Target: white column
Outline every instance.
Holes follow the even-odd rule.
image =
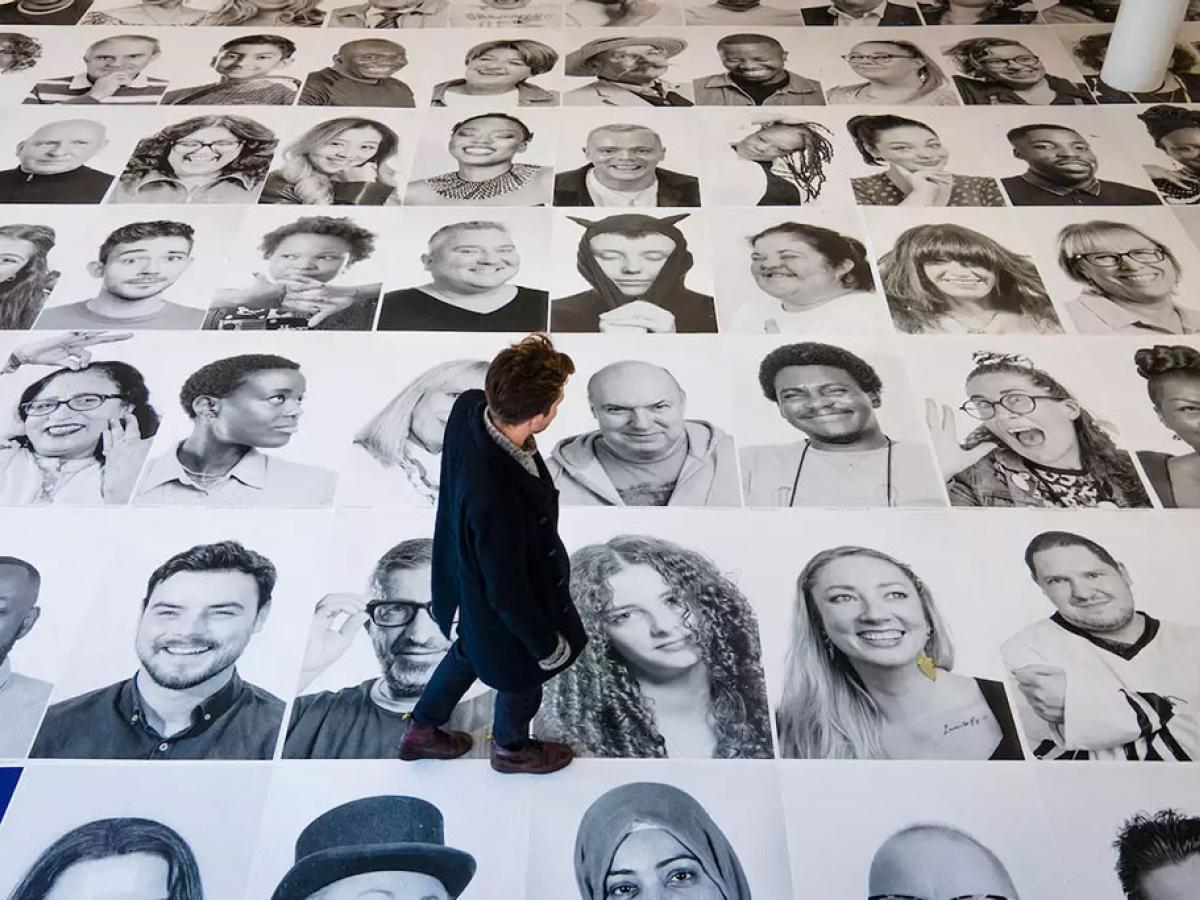
[[[1146,92],[1155,90],[1162,84],[1179,29],[1186,15],[1189,0],[1123,0],[1119,11],[1101,75],[1103,81],[1114,88],[1129,92]]]

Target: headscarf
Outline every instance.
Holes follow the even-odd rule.
[[[667,832],[695,857],[703,870],[719,889],[724,900],[752,900],[750,888],[737,855],[724,834],[695,799],[678,788],[660,783],[631,783],[612,789],[592,803],[581,821],[575,848],[575,875],[582,900],[604,900],[606,875],[619,847],[632,832],[646,828],[657,828]]]
[[[567,217],[583,226],[585,230],[579,242],[577,256],[577,271],[592,286],[603,302],[606,312],[632,301],[603,272],[590,247],[590,240],[599,234],[617,233],[631,235],[654,233],[666,235],[674,242],[675,247],[647,292],[640,299],[662,306],[661,300],[684,290],[684,278],[695,262],[687,246],[687,239],[675,224],[687,217],[687,213],[658,218],[642,214],[631,213],[610,216],[595,222],[573,216]]]

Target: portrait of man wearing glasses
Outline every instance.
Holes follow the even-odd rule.
[[[1085,85],[1048,73],[1042,59],[1024,44],[1008,38],[978,37],[960,41],[945,51],[962,74],[954,76],[955,83],[966,105],[1091,105],[1095,102]]]
[[[369,638],[381,674],[340,690],[301,694],[294,704],[282,754],[286,758],[393,758],[410,721],[410,712],[450,645],[430,615],[432,539],[409,539],[388,550],[378,561],[370,578],[370,598],[350,593],[327,594],[316,605],[298,688],[301,693],[347,652],[360,635]],[[471,733],[475,739],[470,757],[485,758],[489,753],[488,733],[492,719],[493,691],[462,700],[453,714],[448,727]]]

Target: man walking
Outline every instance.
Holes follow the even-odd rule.
[[[457,635],[413,710],[411,723],[399,746],[400,759],[452,759],[466,754],[473,744],[470,734],[441,728],[476,677],[496,689],[491,766],[502,773],[544,774],[566,767],[574,756],[568,745],[531,739],[528,728],[541,703],[543,683],[573,662],[587,640],[570,596],[568,555],[557,534],[557,493],[533,438],[552,422],[575,364],[543,334],[534,334],[500,352],[487,370],[484,389],[462,392],[446,423],[432,562],[433,616],[447,638],[457,623]]]

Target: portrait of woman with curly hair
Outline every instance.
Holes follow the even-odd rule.
[[[115,203],[253,203],[262,187],[277,141],[274,133],[254,120],[241,116],[217,114],[195,117],[167,126],[155,134],[138,142],[110,200]]]
[[[572,744],[580,754],[597,757],[656,758],[771,758],[773,754],[757,623],[746,596],[703,555],[662,539],[643,535],[624,535],[577,550],[571,558],[571,593],[590,640],[577,662],[548,684],[539,733]]]
[[[26,70],[34,66],[41,57],[43,48],[40,42],[34,38],[17,32],[0,32],[0,74],[8,74]]]
[[[55,245],[56,235],[53,229],[43,225],[11,224],[0,226],[0,330],[26,330],[32,325],[59,277],[59,272],[50,269],[47,256]]]
[[[1200,508],[1200,349],[1183,345],[1156,345],[1138,349],[1133,356],[1138,374],[1145,379],[1150,401],[1161,424],[1172,433],[1172,439],[1182,442],[1187,452],[1176,454],[1148,450],[1138,451],[1137,456],[1163,507],[1168,508]]]

